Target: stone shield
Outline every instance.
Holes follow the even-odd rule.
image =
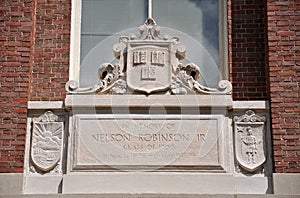
[[[54,168],[60,160],[61,158],[62,133],[63,129],[63,122],[33,122],[32,142],[31,147],[31,157],[32,161],[37,168],[43,171],[48,171]]]
[[[167,89],[172,83],[171,79],[172,71],[172,62],[171,57],[177,58],[171,49],[171,41],[162,41],[146,40],[144,41],[128,41],[127,58],[127,79],[128,87],[135,91],[150,93]]]
[[[253,111],[247,111],[245,115],[238,117],[237,116],[233,119],[235,120],[234,124],[235,146],[235,151],[236,159],[239,165],[244,169],[249,172],[253,172],[257,170],[265,163],[266,159],[265,149],[266,147],[265,142],[265,127],[264,125],[265,117],[261,117],[256,115]]]

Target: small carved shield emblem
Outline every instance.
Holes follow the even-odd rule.
[[[62,135],[63,129],[63,122],[58,122],[55,120],[48,120],[50,119],[44,120],[42,119],[38,122],[34,121],[33,124],[32,140],[31,149],[31,157],[32,161],[36,167],[43,171],[48,171],[54,168],[60,160],[61,156]],[[48,112],[48,114],[51,114],[52,118],[58,116],[52,115],[54,114]]]
[[[167,89],[171,84],[171,76],[172,70],[171,55],[175,58],[175,53],[172,53],[171,48],[171,41],[162,41],[147,40],[143,41],[128,41],[127,60],[127,79],[128,87],[136,91],[140,91],[148,93],[148,94],[155,91],[159,91]]]
[[[235,149],[236,157],[237,161],[242,168],[250,172],[254,172],[263,165],[266,159],[265,152],[265,133],[264,124],[265,118],[255,115],[253,111],[247,111],[246,114],[240,117],[235,117],[234,129],[235,133]]]

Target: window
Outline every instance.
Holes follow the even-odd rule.
[[[138,27],[144,23],[148,16],[149,0],[72,0],[72,21],[70,71],[70,79],[78,80],[81,87],[89,86],[97,82],[97,69],[103,63],[116,61],[113,55],[112,46],[119,41],[119,36],[124,35],[128,35],[133,32],[139,34]],[[227,56],[225,48],[226,35],[224,25],[226,5],[223,0],[152,0],[152,17],[161,28],[161,34],[166,34],[178,36],[183,44],[187,47],[186,58],[183,62],[192,62],[198,65],[202,74],[201,83],[208,86],[215,87],[220,78],[227,79],[225,60]]]

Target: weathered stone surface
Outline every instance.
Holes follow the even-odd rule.
[[[76,115],[75,121],[74,140],[73,144],[74,146],[75,158],[73,164],[74,169],[97,170],[105,169],[138,170],[159,170],[163,169],[171,170],[175,169],[179,170],[205,170],[224,171],[221,160],[224,154],[221,143],[223,139],[223,135],[221,130],[222,120],[223,116],[207,116],[167,115],[163,116],[155,115],[115,115],[111,116],[107,115]]]
[[[0,176],[0,195],[13,195],[20,194],[22,193],[23,181],[23,174],[19,173],[1,173]]]
[[[31,176],[26,176],[24,179],[24,186],[23,193],[26,194],[57,194],[61,192],[62,184],[62,176],[54,175],[40,176],[42,175],[29,175]]]
[[[298,195],[300,198],[300,174],[298,173],[274,173],[273,175],[274,193],[274,194],[285,195]]]
[[[150,41],[128,41],[128,53],[127,68],[127,79],[128,87],[132,89],[132,90],[145,92],[149,94],[154,91],[165,90],[171,85],[172,81],[171,79],[172,75],[172,61],[175,57],[175,52],[171,49],[173,42],[169,41],[162,41],[158,42]],[[169,54],[173,52],[173,55]]]
[[[103,194],[75,194],[49,195],[42,194],[32,195],[0,195],[0,198],[38,198],[42,197],[45,198],[107,198],[111,197],[116,198],[158,198],[156,197],[163,198],[183,198],[181,197],[190,198],[297,198],[300,196],[296,195],[261,195],[251,194],[247,195],[231,194],[212,194],[210,195],[204,194],[153,194],[148,193],[142,194],[133,194],[129,193],[125,194],[108,193],[110,194],[105,193]]]
[[[158,105],[165,108],[177,108],[184,109],[189,108],[196,109],[201,108],[224,109],[232,109],[233,102],[231,96],[227,95],[175,95],[151,95],[147,96],[143,95],[67,95],[65,102],[65,107],[74,109],[79,108],[115,108],[145,108],[154,107]]]
[[[65,175],[63,182],[63,194],[92,193],[112,193],[110,192],[128,194],[126,193],[135,194],[151,193],[159,195],[162,194],[195,194],[199,195],[208,194],[264,194],[269,192],[267,191],[268,185],[268,178],[264,177],[257,177],[247,178],[242,176],[240,177],[234,177],[221,173],[217,173],[207,174],[191,172],[143,172],[136,171],[132,172],[109,172],[98,174],[100,173],[73,174]]]
[[[263,165],[266,159],[266,153],[265,127],[264,123],[265,121],[265,117],[257,116],[253,111],[249,110],[245,114],[239,117],[237,116],[234,117],[235,148],[236,158],[240,166],[244,169],[250,172],[254,172]]]
[[[41,171],[47,172],[55,168],[61,159],[62,151],[63,124],[64,123],[59,120],[58,116],[54,115],[51,111],[48,111],[39,117],[34,119],[33,124],[32,136],[31,149],[31,159],[34,166],[32,169],[36,168]],[[61,169],[56,171],[61,172]]]

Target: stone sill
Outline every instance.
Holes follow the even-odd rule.
[[[46,109],[44,110],[51,109],[51,110],[58,109],[64,109],[64,102],[60,101],[28,101],[27,109],[28,108],[30,110],[37,110]]]
[[[128,107],[132,108],[151,107],[161,107],[170,108],[174,107],[185,108],[196,108],[194,107],[203,108],[209,108],[232,109],[233,105],[231,95],[148,95],[150,96],[142,95],[67,95],[65,102],[65,108],[89,108],[94,107],[101,108],[99,107],[106,108],[112,107],[121,108]]]
[[[269,101],[264,101],[264,100],[262,101],[233,101],[233,109],[236,110],[245,110],[249,109],[262,110],[269,110],[270,108]]]
[[[24,195],[0,195],[0,198],[41,198],[39,197],[48,198],[110,198],[108,197],[117,198],[169,198],[222,198],[299,198],[299,195],[275,195],[271,194],[267,195],[245,194],[246,195],[234,194],[213,194],[215,195],[209,194],[118,194],[112,193],[114,194],[40,194],[32,195],[28,194]]]
[[[179,107],[180,103],[184,107],[193,107],[197,106],[201,108],[207,107],[214,108],[222,108],[238,110],[245,110],[249,109],[260,110],[270,110],[269,101],[233,101],[229,95],[191,95],[193,96],[187,95],[176,96],[170,95],[153,95],[149,96],[141,95],[127,95],[123,96],[115,95],[87,95],[67,95],[65,105],[63,101],[28,101],[28,109],[31,110],[56,109],[75,108],[98,107],[111,107],[111,103],[116,107],[152,107],[156,105],[158,106],[171,107]]]

